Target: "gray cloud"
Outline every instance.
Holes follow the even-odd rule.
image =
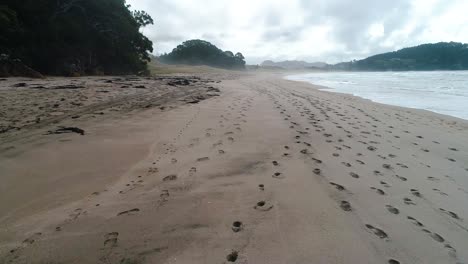
[[[241,51],[246,57],[248,63],[258,63],[266,59],[291,59],[316,60],[332,62],[362,58],[373,54],[428,42],[449,41],[468,42],[468,20],[462,10],[468,10],[468,2],[464,0],[398,0],[386,1],[364,0],[254,0],[198,0],[126,0],[136,9],[143,9],[152,15],[156,25],[144,29],[144,33],[154,42],[156,53],[168,52],[183,41],[189,39],[200,38],[211,42],[224,50]]]

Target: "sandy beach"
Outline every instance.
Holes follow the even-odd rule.
[[[98,77],[31,79],[11,78],[0,80],[0,263],[35,263],[39,264],[86,263],[136,264],[141,263],[373,263],[434,263],[468,263],[468,121],[425,111],[384,105],[348,95],[321,91],[311,84],[286,80],[281,73],[240,73],[227,71],[186,75],[167,75],[156,77]]]

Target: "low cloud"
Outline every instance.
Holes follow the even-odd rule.
[[[298,59],[312,61],[336,62],[363,58],[374,54],[429,42],[449,41],[468,42],[468,18],[464,11],[468,9],[468,0],[398,0],[386,1],[364,0],[360,1],[348,0],[258,0],[206,0],[202,1],[184,0],[128,0],[134,9],[144,9],[155,19],[155,25],[144,29],[144,33],[154,42],[155,52],[159,54],[170,51],[184,40],[199,38],[209,41],[224,50],[238,51],[242,52],[250,64],[255,64],[267,59],[283,60],[288,59]]]

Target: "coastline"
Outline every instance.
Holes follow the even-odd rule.
[[[344,96],[348,96],[362,100],[370,103],[379,105],[392,108],[403,110],[425,113],[428,115],[436,117],[452,122],[463,123],[468,129],[468,120],[454,116],[449,115],[441,113],[439,113],[429,110],[418,108],[414,108],[395,105],[384,103],[377,102],[370,99],[355,95],[347,93],[335,91],[329,91],[335,89],[327,86],[319,85],[311,83],[307,81],[296,80],[292,80],[284,79],[289,81],[303,83],[310,86],[310,88],[315,89],[322,92],[334,94],[339,94]],[[285,74],[283,77],[290,76]]]
[[[419,78],[424,79],[424,75],[418,76],[405,75],[396,77],[382,76],[386,80],[381,83],[370,84],[363,80],[368,78],[373,80],[374,76],[366,76],[366,74],[406,74],[410,73],[421,74],[435,74],[431,71],[406,71],[404,72],[362,72],[363,76],[356,80],[352,77],[349,79],[343,75],[344,80],[351,82],[355,86],[346,86],[340,87],[340,83],[335,83],[339,77],[333,76],[336,72],[328,73],[333,83],[327,84],[319,84],[327,78],[319,75],[316,84],[312,80],[308,80],[304,76],[312,73],[297,73],[284,75],[284,79],[295,81],[305,82],[321,88],[330,92],[348,94],[362,98],[371,100],[372,102],[402,107],[404,108],[426,110],[434,113],[458,118],[467,121],[468,119],[467,110],[460,108],[447,108],[447,104],[437,105],[436,101],[455,100],[453,103],[456,105],[463,100],[456,97],[446,98],[443,96],[448,96],[442,91],[434,91],[429,88],[428,93],[441,92],[437,96],[437,100],[433,99],[430,103],[416,101],[416,105],[412,100],[400,102],[400,98],[408,96],[405,92],[412,89],[415,85],[401,89],[393,89],[388,85],[397,86],[401,86],[406,82]],[[385,98],[375,97],[380,93],[391,93],[399,96],[395,98]],[[394,85],[395,78],[403,78],[402,85]],[[382,87],[376,91],[369,90],[369,87],[374,87],[379,84]],[[453,74],[468,73],[468,71],[450,71],[449,73]],[[342,72],[345,74],[357,74],[360,72]],[[455,80],[445,80],[448,82],[453,81],[458,83],[459,79]],[[422,83],[418,83],[420,88],[426,86]],[[392,104],[391,99],[398,100]],[[410,98],[415,99],[413,94],[412,96],[410,92]],[[460,84],[456,85],[455,89],[459,88]],[[412,92],[422,92],[416,89]],[[440,73],[445,71],[437,71],[434,73]],[[438,110],[433,109],[443,107]],[[447,95],[453,95],[453,92]],[[454,93],[458,96],[461,94]],[[333,84],[337,87],[332,87]]]
[[[1,137],[0,175],[3,183],[0,223],[0,258],[12,263],[74,262],[89,263],[229,263],[235,251],[236,263],[453,263],[468,261],[468,253],[462,249],[467,242],[468,212],[465,205],[468,198],[468,121],[428,111],[383,104],[351,95],[320,90],[308,83],[282,79],[282,74],[218,74],[197,76],[212,81],[206,85],[220,89],[220,94],[195,103],[187,103],[196,96],[179,97],[149,108],[139,107],[141,98],[130,104],[130,111],[113,113],[104,109],[104,116],[90,112],[90,117],[83,120],[65,120],[11,136]],[[84,136],[74,134],[42,135],[63,122],[84,128],[87,132]],[[160,97],[163,90],[179,88],[157,83],[151,86],[152,102]],[[196,85],[197,96],[206,95],[207,89]],[[111,84],[106,90],[120,94]],[[46,191],[33,191],[41,185]],[[239,226],[232,226],[235,221],[241,222]]]

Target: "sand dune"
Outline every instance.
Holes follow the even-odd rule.
[[[26,120],[20,114],[32,117],[34,100],[26,89],[22,91],[29,100],[15,99],[16,108],[1,109],[10,127],[21,126],[22,130],[10,129],[0,136],[0,263],[316,263],[468,263],[468,206],[468,121],[426,112],[378,104],[351,96],[320,91],[308,84],[283,80],[280,75],[266,74],[200,76],[207,82],[187,85],[168,85],[168,80],[138,80],[150,89],[135,90],[130,99],[111,84],[106,88],[112,96],[100,102],[82,102],[94,107],[61,110],[63,118],[40,124],[23,123],[14,119]],[[59,126],[82,128],[86,133],[49,134]],[[104,81],[93,80],[81,93],[90,93]],[[1,88],[1,98],[10,98],[11,89]],[[206,96],[214,91],[212,87],[220,89],[219,96]],[[19,81],[9,79],[7,84],[0,82],[6,88]],[[159,100],[167,92],[172,92],[171,97]],[[71,119],[78,112],[84,118]],[[48,92],[49,99],[59,92]],[[144,106],[157,100],[157,105]],[[53,111],[46,107],[44,115]]]

